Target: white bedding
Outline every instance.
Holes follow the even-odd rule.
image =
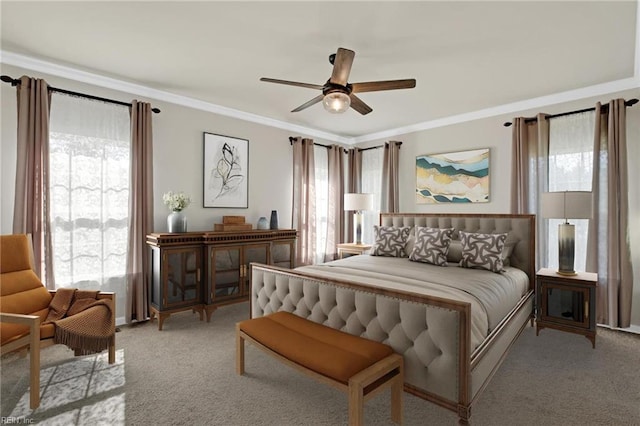
[[[471,342],[473,351],[514,307],[529,288],[528,278],[525,272],[512,267],[505,267],[505,272],[500,274],[483,270],[462,268],[453,263],[445,267],[410,261],[406,258],[386,257],[359,255],[322,264],[295,268],[302,272],[323,277],[356,282],[373,286],[462,301],[471,303]]]

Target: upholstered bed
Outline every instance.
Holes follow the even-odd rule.
[[[469,423],[471,407],[502,361],[506,353],[532,316],[535,272],[535,219],[533,215],[475,214],[381,214],[380,223],[385,229],[409,228],[413,236],[419,228],[452,229],[453,242],[465,233],[482,234],[507,234],[509,252],[503,251],[507,259],[497,272],[481,269],[460,267],[456,258],[442,266],[411,261],[405,256],[355,256],[320,265],[306,266],[290,270],[252,263],[251,278],[251,317],[257,317],[283,310],[340,330],[391,345],[405,360],[405,390],[456,412],[461,423]]]

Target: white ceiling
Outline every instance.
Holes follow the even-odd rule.
[[[635,1],[503,2],[310,2],[121,2],[0,2],[3,62],[24,66],[26,57],[40,64],[54,64],[104,77],[153,89],[146,94],[160,99],[173,96],[183,102],[195,102],[211,110],[296,130],[300,129],[345,142],[359,141],[399,129],[419,128],[422,124],[537,98],[624,81],[638,86],[636,21],[639,14]],[[297,114],[289,111],[319,94],[316,90],[259,82],[261,76],[323,85],[333,70],[327,58],[340,46],[357,52],[348,82],[416,78],[416,89],[363,93],[358,96],[373,108],[373,112],[363,117],[352,109],[341,115],[328,114],[319,103]]]

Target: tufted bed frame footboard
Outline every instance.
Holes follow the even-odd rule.
[[[387,344],[404,357],[405,367],[405,391],[457,412],[460,424],[468,424],[472,405],[504,359],[507,352],[533,315],[533,303],[535,268],[535,215],[473,214],[381,214],[381,225],[406,226],[452,227],[469,232],[496,233],[508,232],[510,238],[518,240],[510,258],[511,265],[523,270],[529,277],[529,289],[519,302],[477,348],[471,351],[470,318],[471,305],[465,302],[369,286],[355,282],[329,279],[307,273],[264,265],[251,264],[251,317],[255,318],[278,311],[287,311],[325,325]]]

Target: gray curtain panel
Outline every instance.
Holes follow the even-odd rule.
[[[548,221],[540,217],[540,202],[541,194],[548,191],[549,124],[545,114],[538,114],[535,121],[526,122],[524,116],[513,119],[512,144],[512,177],[511,210],[512,214],[537,214],[536,271],[544,263],[549,249],[548,242]]]
[[[49,289],[55,289],[52,262],[52,246],[49,221],[49,136],[50,96],[47,83],[43,80],[22,76],[17,89],[17,158],[13,226],[13,233],[18,234],[24,233],[32,235],[34,254],[34,270]],[[44,260],[44,271],[41,269]]]
[[[152,113],[150,104],[133,100],[131,104],[131,178],[129,202],[129,229],[126,271],[127,271],[126,322],[145,320],[149,316],[148,307],[149,254],[146,244],[146,235],[153,231],[153,156]]]
[[[296,246],[296,266],[306,265],[314,263],[316,248],[316,203],[314,153],[314,143],[312,139],[298,137],[293,139],[293,194],[292,227],[298,231],[298,236]]]
[[[597,304],[596,309],[598,323],[624,328],[630,326],[633,285],[633,277],[629,241],[627,150],[626,143],[626,109],[623,98],[609,101],[608,112],[603,112],[601,104],[596,103],[596,113],[594,141],[594,156],[592,192],[593,196],[593,217],[590,221],[587,260],[587,270],[598,272]]]
[[[401,142],[391,141],[384,144],[384,150],[381,196],[381,212],[393,213],[399,211],[399,153]]]

